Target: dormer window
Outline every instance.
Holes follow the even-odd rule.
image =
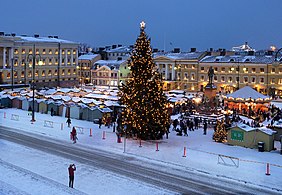
[[[230,62],[234,62],[235,60],[234,59],[230,59]]]

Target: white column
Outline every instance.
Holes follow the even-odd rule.
[[[169,69],[169,65],[167,64],[165,64],[165,80],[168,80]]]
[[[71,58],[70,60],[71,62],[71,66],[73,66],[73,49],[70,50],[71,54]]]
[[[3,68],[6,68],[6,65],[5,67],[6,63],[6,47],[3,47]]]
[[[68,61],[67,57],[67,53],[68,51],[69,50],[65,49],[65,63],[64,63],[66,67],[67,65],[67,61]]]
[[[59,52],[59,63],[58,61],[60,67],[62,64],[62,49],[60,47]]]
[[[172,64],[172,79],[174,82],[175,78],[175,70],[174,67],[175,69],[175,64]]]
[[[9,56],[8,54],[9,59],[8,64],[9,62],[9,67],[13,66],[12,62],[13,54],[13,50],[14,52],[13,48],[10,48],[9,51]]]

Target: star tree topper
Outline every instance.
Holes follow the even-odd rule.
[[[145,26],[146,24],[143,20],[140,24],[140,28],[143,29],[145,29]]]

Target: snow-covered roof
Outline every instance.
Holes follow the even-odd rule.
[[[128,46],[122,46],[112,49],[107,50],[108,53],[130,53],[132,51],[132,47]]]
[[[158,52],[153,54],[153,58],[157,58],[162,56],[165,57],[175,60],[194,60],[198,59],[202,56],[204,52],[182,52],[178,53],[166,52]]]
[[[253,56],[235,55],[227,55],[223,56],[205,56],[202,60],[201,58],[200,62],[211,63],[238,63],[239,66],[240,64],[241,63],[248,63],[265,64],[269,64],[273,63],[274,59],[274,57],[265,55],[266,56]]]
[[[238,123],[234,126],[236,126],[245,131],[248,132],[256,130],[258,130],[266,134],[271,135],[275,134],[276,132],[277,131],[273,131],[273,130],[266,127],[252,127],[247,125],[243,123]]]
[[[270,100],[270,97],[262,94],[253,89],[249,86],[246,86],[230,94],[226,95],[226,98],[230,99],[241,100],[243,101],[251,99],[253,101],[266,101]]]
[[[106,66],[115,65],[119,65],[125,62],[125,60],[99,60],[95,62],[95,65],[101,65],[99,66],[108,65]]]
[[[100,55],[98,54],[87,54],[79,56],[79,58],[77,59],[82,60],[92,60]]]
[[[23,36],[15,36],[15,38],[17,38],[16,42],[37,42],[54,43],[64,43],[73,44],[77,44],[79,43],[75,43],[75,42],[62,39],[52,37],[48,38],[50,37],[39,37],[41,36],[37,37]]]

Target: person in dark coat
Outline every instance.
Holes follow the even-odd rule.
[[[102,118],[99,118],[99,128],[101,128],[102,122]]]
[[[178,119],[175,119],[173,122],[173,130],[176,130],[176,128],[179,122],[178,123]]]
[[[69,187],[73,188],[74,180],[74,171],[76,171],[76,166],[74,164],[70,164],[68,168],[69,174]]]
[[[77,137],[77,133],[75,127],[73,127],[71,134],[71,136],[74,144],[75,142],[76,144]]]
[[[202,134],[206,135],[207,133],[207,122],[205,120],[204,124],[204,128],[203,126],[204,133]]]
[[[69,117],[66,122],[68,125],[69,128],[71,124],[71,119]]]

